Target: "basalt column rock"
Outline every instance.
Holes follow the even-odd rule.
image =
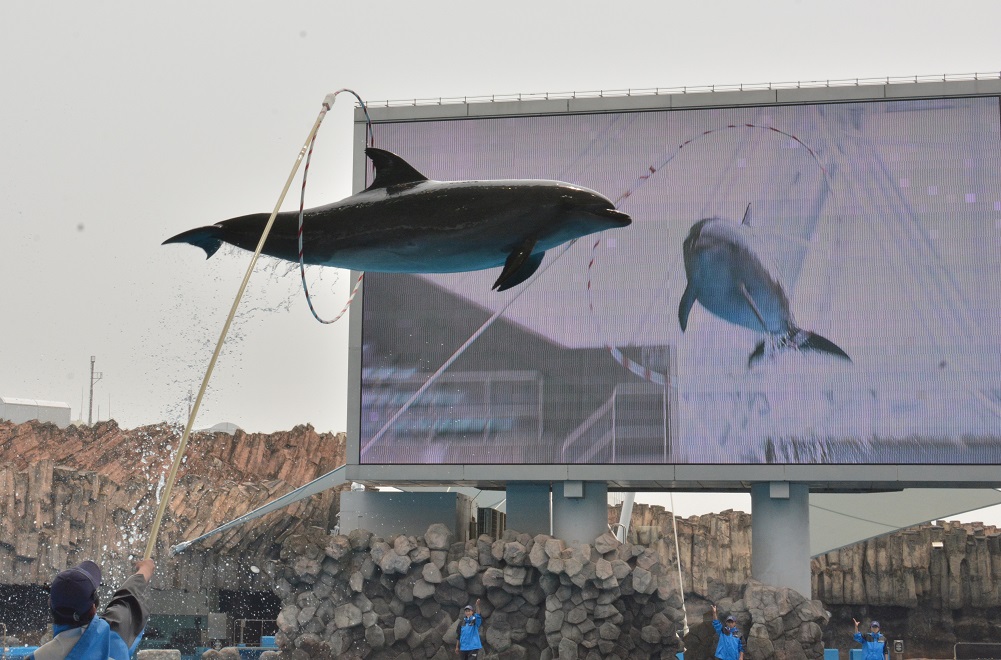
[[[923,524],[828,552],[812,559],[812,597],[821,601],[832,616],[823,629],[826,647],[846,650],[855,646],[851,638],[852,619],[878,619],[891,639],[903,639],[908,657],[951,657],[956,642],[991,640],[1001,637],[997,608],[1001,600],[1001,530],[989,524],[942,522]],[[682,573],[690,619],[699,620],[710,602],[741,599],[742,587],[750,578],[751,515],[739,512],[725,512],[676,520]],[[677,570],[672,514],[660,506],[635,504],[629,538],[656,550],[662,562]],[[618,522],[619,508],[611,508],[609,522]]]
[[[808,599],[791,589],[772,587],[750,579],[746,584],[737,589],[734,597],[725,596],[717,602],[718,616],[722,620],[730,614],[736,618],[741,638],[746,642],[746,656],[758,660],[818,660],[823,657],[823,628],[829,620],[829,615],[819,601]],[[689,614],[700,622],[692,625],[684,641],[692,657],[713,657],[717,638],[711,622],[712,616],[710,603],[700,600],[689,604]]]
[[[456,626],[462,607],[479,599],[484,619],[482,659],[618,658],[623,659],[673,658],[683,648],[677,633],[685,623],[675,576],[659,560],[656,553],[644,547],[620,543],[609,533],[588,544],[569,544],[545,535],[532,536],[507,531],[500,540],[485,536],[463,543],[451,543],[444,525],[433,525],[423,537],[394,536],[383,540],[359,529],[344,537],[316,531],[291,537],[283,544],[274,590],[283,599],[278,638],[283,657],[404,659],[454,657]]]
[[[904,640],[908,657],[951,657],[956,642],[992,641],[1001,636],[1001,623],[996,615],[1001,601],[1001,531],[992,526],[979,523],[940,522],[913,527],[824,554],[813,559],[813,591],[832,612],[832,621],[824,631],[828,647],[851,648],[852,618],[863,620],[878,619],[889,638]]]
[[[99,560],[105,571],[105,583],[119,582],[132,572],[133,561],[128,557],[143,548],[158,505],[157,498],[182,429],[165,423],[127,430],[108,420],[89,427],[58,429],[55,425],[34,421],[16,425],[0,419],[0,585],[46,585],[59,570],[85,559]],[[211,593],[221,588],[257,591],[264,589],[246,568],[250,565],[266,566],[273,553],[273,545],[312,526],[331,524],[338,509],[339,492],[327,491],[198,543],[179,557],[166,558],[168,547],[194,538],[283,495],[340,465],[344,460],[344,436],[318,432],[306,425],[275,434],[199,433],[192,435],[188,454],[179,469],[171,501],[163,520],[155,556],[165,558],[158,563],[153,589],[180,589],[195,593]],[[6,622],[15,631],[16,622]]]

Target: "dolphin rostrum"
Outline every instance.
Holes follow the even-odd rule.
[[[690,312],[696,300],[711,313],[731,323],[765,334],[749,357],[748,367],[768,355],[784,350],[810,350],[825,353],[851,361],[847,353],[831,341],[819,335],[796,326],[790,308],[788,297],[774,268],[769,268],[753,249],[751,242],[750,209],[749,204],[741,224],[717,218],[704,219],[694,223],[682,245],[687,284],[679,305],[678,315],[682,331],[686,330]]]
[[[305,210],[303,218],[304,263],[366,271],[412,273],[436,273],[470,271],[504,266],[493,287],[502,292],[528,279],[541,264],[545,251],[570,240],[607,229],[626,226],[632,220],[605,197],[586,188],[562,182],[538,180],[433,181],[426,178],[402,158],[388,151],[371,147],[365,150],[377,170],[373,183],[363,191],[332,204]],[[249,250],[255,250],[269,215],[255,213],[187,231],[163,241],[167,243],[188,243],[202,248],[210,258],[224,242]],[[263,248],[263,253],[284,260],[298,262],[298,214],[294,212],[279,213]]]

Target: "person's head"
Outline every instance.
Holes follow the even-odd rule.
[[[872,621],[870,625],[870,631],[875,634],[880,632],[880,625],[878,621]]]
[[[471,605],[467,605],[464,609],[463,613],[464,617],[469,617],[473,616],[474,610],[474,609]]]
[[[734,617],[732,616],[728,616],[725,622],[726,628],[731,629],[736,628],[736,621]]]
[[[99,601],[97,590],[101,583],[101,568],[95,563],[89,560],[59,573],[51,582],[49,604],[54,623],[60,625],[79,626],[87,624],[94,618]]]

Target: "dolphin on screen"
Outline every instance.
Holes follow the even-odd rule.
[[[544,180],[433,181],[428,179],[403,159],[391,152],[371,147],[365,150],[377,170],[373,183],[363,191],[334,203],[306,210],[303,217],[304,263],[366,271],[409,273],[438,273],[480,270],[504,266],[492,288],[502,292],[527,280],[539,267],[547,250],[586,235],[631,224],[631,218],[598,192],[564,182]],[[270,215],[261,212],[182,232],[163,243],[188,243],[202,248],[210,258],[224,242],[248,250],[255,250]],[[299,262],[297,212],[278,213],[262,253],[288,261]]]
[[[716,317],[766,335],[749,357],[748,367],[763,358],[784,350],[807,350],[820,352],[850,361],[849,355],[834,343],[818,334],[799,328],[793,318],[788,297],[774,267],[769,267],[753,248],[751,243],[750,210],[749,204],[741,224],[717,218],[702,219],[693,225],[683,243],[683,253],[687,284],[679,304],[678,317],[683,333],[687,328],[689,316],[696,300]]]

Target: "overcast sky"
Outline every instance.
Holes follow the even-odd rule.
[[[349,86],[369,101],[503,94],[988,72],[1001,70],[996,31],[1001,21],[1001,3],[900,1],[646,2],[642,3],[509,1],[501,3],[441,2],[241,2],[4,2],[0,7],[3,107],[0,113],[0,231],[5,318],[0,330],[0,395],[67,402],[85,420],[91,354],[103,376],[95,387],[94,416],[113,417],[124,427],[186,419],[188,392],[196,392],[250,256],[226,248],[208,262],[195,247],[159,244],[180,231],[273,206],[326,93]],[[346,322],[326,327],[311,319],[295,272],[272,260],[259,264],[203,405],[198,427],[229,420],[251,431],[274,431],[309,422],[321,431],[345,429]],[[306,204],[314,207],[350,194],[351,103],[342,96],[320,133]],[[328,315],[340,309],[346,296],[347,273],[315,273],[317,303]],[[298,207],[294,192],[284,208]]]

